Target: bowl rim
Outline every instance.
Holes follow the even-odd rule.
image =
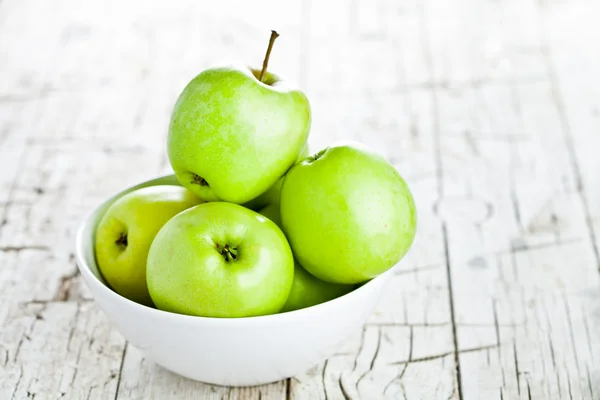
[[[376,284],[382,284],[389,280],[399,266],[400,262],[353,290],[339,297],[319,304],[296,310],[265,315],[245,317],[228,318],[222,317],[207,317],[182,314],[166,311],[140,304],[125,297],[116,292],[103,283],[92,271],[84,256],[86,245],[84,235],[85,230],[92,222],[96,214],[110,202],[130,191],[143,186],[153,186],[162,185],[159,183],[155,184],[151,182],[175,178],[175,174],[164,174],[129,186],[110,196],[98,203],[89,211],[84,216],[80,221],[76,234],[75,243],[75,255],[78,268],[88,286],[93,285],[105,298],[114,303],[121,303],[135,310],[140,313],[159,318],[174,319],[181,322],[198,323],[202,322],[221,325],[238,324],[266,324],[293,319],[303,316],[324,312],[328,309],[335,310],[338,305],[347,300],[361,295],[366,290]],[[98,300],[94,290],[90,290],[95,301],[102,307]],[[100,272],[97,264],[96,268]]]

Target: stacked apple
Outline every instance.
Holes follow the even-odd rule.
[[[204,70],[186,86],[175,104],[170,122],[167,147],[170,163],[181,186],[159,185],[136,190],[116,199],[99,222],[96,232],[95,252],[100,271],[114,291],[134,301],[170,312],[209,317],[242,317],[264,315],[304,308],[334,299],[391,268],[407,253],[417,230],[414,201],[406,182],[388,161],[363,145],[353,142],[335,143],[308,157],[307,142],[310,128],[311,110],[307,96],[267,70],[269,54],[277,34],[273,32],[262,70],[228,66]]]

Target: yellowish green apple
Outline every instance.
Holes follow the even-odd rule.
[[[407,184],[398,172],[388,161],[365,146],[355,142],[338,142],[295,165],[286,175],[282,186],[280,208],[283,229],[292,247],[295,257],[308,272],[325,281],[348,284],[364,282],[388,270],[401,260],[412,244],[416,231],[416,214],[413,196]]]
[[[139,303],[151,306],[152,304],[146,285],[146,261],[150,246],[157,232],[168,220],[180,212],[201,202],[195,195],[183,187],[171,185],[160,185],[143,188],[133,191],[116,200],[107,210],[96,228],[95,245],[95,253],[100,272],[111,288],[123,296]]]
[[[152,300],[159,309],[182,314],[209,317],[246,317],[278,313],[286,302],[292,286],[294,271],[293,255],[284,234],[271,220],[253,211],[232,203],[212,202],[198,205],[179,214],[166,223],[156,236],[149,251],[147,266],[147,283]]]

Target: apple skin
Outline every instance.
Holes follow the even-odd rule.
[[[256,198],[244,204],[244,207],[257,211],[267,206],[272,204],[279,205],[281,188],[284,178],[282,177],[272,186],[265,192]],[[300,154],[296,161],[298,163],[309,155],[309,150],[308,143],[305,143],[300,152]],[[278,226],[281,227],[279,223]]]
[[[266,191],[277,182],[295,162],[308,136],[311,122],[311,111],[307,97],[300,91],[290,86],[274,74],[266,72],[263,84],[255,77],[260,71],[233,66],[206,69],[187,84],[174,105],[170,123],[167,147],[170,162],[179,182],[205,201],[225,201],[240,204],[250,201]]]
[[[361,144],[354,142],[338,142],[297,164],[286,174],[281,191],[280,210],[283,228],[299,263],[311,274],[325,281],[350,284],[362,283],[388,270],[401,260],[411,246],[415,236],[417,219],[413,196],[406,182],[387,160]]]
[[[96,228],[95,241],[95,253],[99,269],[102,275],[111,288],[126,298],[145,305],[152,306],[152,302],[146,284],[146,262],[149,249],[156,234],[167,221],[180,212],[201,202],[193,193],[183,187],[171,185],[160,185],[139,189],[126,194],[118,199],[109,207]]]
[[[323,281],[315,277],[309,273],[294,259],[294,274],[292,287],[289,296],[281,312],[287,312],[312,306],[329,301],[348,293],[354,289],[356,285],[348,284],[350,285],[332,283]],[[275,204],[271,204],[259,212],[281,227],[281,221],[279,213],[279,206]]]
[[[293,285],[287,300],[280,312],[288,312],[317,305],[334,299],[344,295],[352,291],[356,285],[348,284],[339,284],[327,282],[319,279],[315,277],[305,270],[299,263],[295,262],[294,277]]]
[[[212,202],[198,205],[179,214],[166,223],[157,235],[150,249],[147,266],[147,281],[150,294],[155,305],[162,310],[195,316],[231,318],[265,315],[279,312],[284,305],[291,290],[294,272],[294,264],[291,249],[282,231],[269,219],[253,211],[236,204],[221,202]]]

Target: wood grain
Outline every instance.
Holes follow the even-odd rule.
[[[600,399],[600,278],[600,157],[600,86],[595,84],[600,65],[598,45],[600,5],[596,2],[432,0],[246,2],[235,0],[207,4],[190,0],[148,2],[4,0],[0,3],[0,342],[0,398],[135,399],[155,398],[260,399]],[[271,28],[280,33],[268,67],[300,83],[310,97],[314,115],[310,143],[314,151],[342,138],[361,141],[388,157],[410,184],[418,204],[419,230],[415,244],[366,325],[356,333],[329,360],[292,379],[254,388],[225,388],[189,381],[154,365],[115,331],[95,304],[77,272],[72,251],[75,231],[82,217],[104,197],[128,185],[169,170],[164,141],[171,106],[184,85],[205,66],[233,59],[260,65]]]

